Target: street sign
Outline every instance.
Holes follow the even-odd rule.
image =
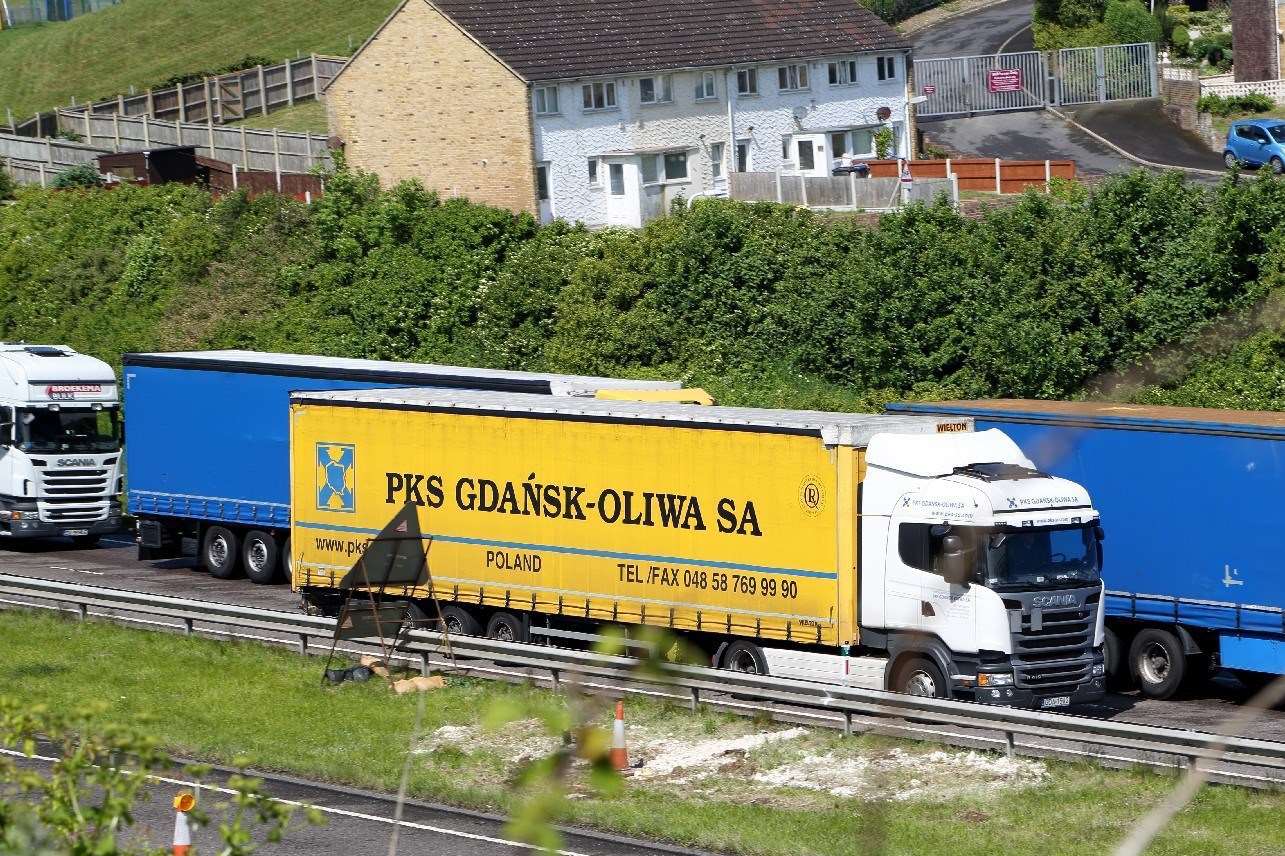
[[[1023,90],[1023,77],[1021,68],[1002,68],[1000,69],[992,69],[987,71],[987,83],[988,91],[992,93],[1011,92],[1019,92]]]
[[[936,85],[926,85],[922,87],[922,94],[927,95],[931,95],[935,94],[936,90]]]

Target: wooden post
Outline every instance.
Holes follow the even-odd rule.
[[[40,185],[43,189],[47,186],[45,164],[39,162],[38,167]]]
[[[153,89],[149,88],[146,94],[146,106],[145,117],[156,118],[155,113],[155,101]]]
[[[267,115],[268,111],[268,101],[265,72],[264,68],[261,64],[257,66],[257,71],[261,104],[261,115]]]
[[[287,93],[287,102],[288,106],[294,106],[294,93],[293,70],[292,61],[287,59],[284,64],[286,77]]]
[[[176,138],[176,146],[183,146],[183,132],[182,121],[178,120],[175,120]]]
[[[214,102],[209,77],[205,77],[204,82],[204,94],[207,119],[212,122],[214,113]]]
[[[207,128],[209,155],[211,158],[215,158],[215,135],[213,119],[212,115],[207,118]]]
[[[312,136],[310,131],[305,131],[306,145],[306,150],[308,159],[308,163],[310,168],[316,165],[314,160],[314,156],[312,144]]]
[[[806,175],[800,174],[800,182],[802,201],[802,206],[806,208],[808,207],[808,194],[806,184]]]
[[[849,200],[851,207],[855,209],[857,196],[856,191],[856,183],[855,172],[850,171],[848,174],[849,182]]]
[[[232,165],[232,183],[234,191],[238,189],[239,185],[238,176],[238,165],[234,162]]]
[[[150,117],[145,113],[142,119],[143,141],[144,149],[150,148]],[[149,90],[149,103],[151,95]]]
[[[85,117],[85,128],[87,144],[92,145],[93,141],[93,134],[91,113],[92,105],[86,108]]]
[[[250,167],[249,163],[246,128],[242,125],[240,129],[241,148],[242,162],[246,169]]]
[[[12,112],[11,108],[6,107],[6,113],[8,125],[11,130],[16,133],[16,126],[14,116]]]
[[[121,149],[120,122],[120,114],[113,114],[113,131],[115,147],[118,151]]]
[[[279,135],[278,129],[274,128],[272,132],[273,136],[274,169],[276,181],[276,189],[279,194],[282,186],[282,178]]]
[[[945,158],[945,166],[946,176],[949,178],[952,174],[952,169],[951,158]]]
[[[995,178],[995,193],[1003,195],[1002,182],[1001,178],[1002,174],[1002,164],[1000,158],[994,158]]]
[[[1051,192],[1051,166],[1050,162],[1047,158],[1045,161],[1045,186],[1046,194]]]
[[[117,114],[123,114],[126,112],[125,103],[125,97],[123,94],[119,94],[117,100]]]
[[[313,99],[319,101],[321,98],[321,87],[318,70],[317,57],[315,53],[310,54],[311,68],[311,72],[313,83]]]
[[[52,143],[50,138],[46,138],[45,143],[46,153],[45,162],[51,166],[53,165],[52,154]]]
[[[775,179],[777,200],[778,204],[783,202],[783,194],[781,177],[781,173],[778,169],[775,174]]]
[[[180,83],[176,88],[178,98],[179,116],[177,121],[187,121],[186,108],[185,85]]]

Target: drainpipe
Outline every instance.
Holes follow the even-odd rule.
[[[732,155],[727,173],[738,171],[737,147],[735,125],[735,108],[733,99],[734,87],[733,82],[734,68],[728,67],[725,73],[725,80],[728,108],[728,122],[730,154]]]

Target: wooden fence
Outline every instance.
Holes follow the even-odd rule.
[[[7,163],[8,171],[18,183],[45,186],[58,173],[72,166],[83,164],[94,164],[98,155],[107,153],[106,149],[62,140],[48,139],[36,139],[0,133],[0,160]]]
[[[958,179],[959,190],[977,190],[1008,194],[1019,193],[1031,188],[1047,190],[1053,178],[1075,180],[1077,174],[1075,161],[1069,160],[1021,161],[983,158],[915,160],[909,162],[912,177],[916,182],[922,178],[943,178],[952,175]],[[896,177],[898,173],[898,160],[875,160],[868,162],[871,177]]]
[[[83,134],[76,122],[63,124],[70,113],[100,116],[146,117],[155,120],[222,124],[243,119],[249,115],[265,115],[276,109],[291,106],[300,101],[314,100],[345,63],[346,58],[312,55],[271,66],[260,66],[179,86],[125,95],[89,104],[75,105],[40,114],[19,122],[7,111],[3,121],[12,133],[28,136],[50,136],[65,128]]]
[[[895,209],[904,204],[901,183],[898,178],[877,177],[859,178],[854,175],[811,177],[763,172],[740,172],[729,174],[729,197],[738,201],[770,201],[813,208],[844,210],[882,211]],[[909,201],[932,202],[943,193],[954,203],[959,201],[954,180],[944,177],[915,179],[906,195]]]

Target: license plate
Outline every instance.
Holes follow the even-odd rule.
[[[1056,697],[1049,697],[1040,699],[1039,707],[1043,709],[1048,708],[1064,707],[1069,706],[1071,699],[1067,696],[1060,696]]]
[[[83,536],[88,536],[88,529],[70,529],[63,531],[63,535],[68,537]]]

